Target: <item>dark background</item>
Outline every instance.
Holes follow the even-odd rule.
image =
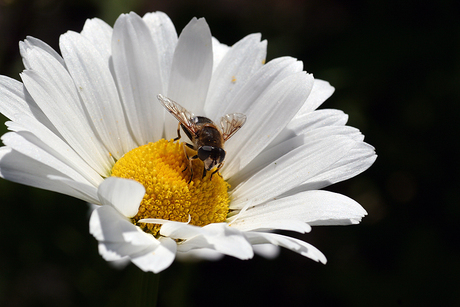
[[[226,257],[222,261],[191,264],[176,262],[160,275],[159,306],[460,306],[460,257],[458,223],[460,219],[459,172],[460,31],[459,8],[456,1],[395,1],[275,0],[153,1],[91,0],[75,1],[53,0],[0,0],[0,74],[17,78],[23,68],[18,50],[18,41],[29,35],[42,39],[57,50],[59,35],[68,30],[81,31],[85,19],[98,16],[112,25],[119,14],[133,10],[142,15],[146,12],[160,10],[169,14],[179,32],[193,16],[205,17],[214,36],[222,42],[231,45],[249,33],[260,32],[268,42],[268,60],[288,54],[304,61],[305,69],[336,87],[336,92],[321,108],[340,108],[350,115],[349,124],[359,128],[366,136],[366,141],[375,146],[379,157],[369,170],[357,177],[329,188],[358,200],[369,213],[360,225],[345,227],[315,227],[310,234],[297,236],[319,248],[328,258],[328,265],[321,265],[285,249],[275,261],[256,257],[248,262]],[[122,270],[114,269],[98,255],[96,241],[88,232],[88,212],[86,203],[64,196],[0,180],[0,306],[128,306],[137,301],[142,274],[133,264]]]

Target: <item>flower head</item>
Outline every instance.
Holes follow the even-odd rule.
[[[363,141],[364,137],[357,129],[346,126],[347,115],[337,110],[316,110],[333,92],[333,87],[303,71],[303,64],[292,57],[280,57],[265,64],[266,44],[258,34],[249,35],[230,47],[220,43],[213,37],[204,19],[192,19],[178,37],[171,21],[164,13],[158,12],[140,17],[133,13],[119,16],[113,28],[98,19],[87,20],[81,33],[68,31],[59,38],[61,55],[40,40],[29,37],[19,45],[25,68],[21,75],[22,83],[0,75],[0,111],[11,120],[7,124],[9,131],[2,138],[5,146],[0,148],[0,175],[5,179],[73,196],[99,206],[91,214],[90,231],[99,242],[99,252],[107,261],[128,259],[145,271],[158,272],[168,267],[177,255],[209,250],[243,259],[253,258],[254,246],[265,244],[285,247],[317,261],[326,262],[324,255],[312,245],[291,237],[277,234],[271,230],[289,230],[304,233],[310,231],[312,225],[338,225],[359,223],[366,211],[357,203],[344,195],[318,190],[328,185],[353,177],[368,168],[376,158],[374,148]],[[246,115],[247,122],[225,145],[225,162],[217,174],[203,172],[203,161],[195,156],[197,147],[183,145],[184,139],[173,141],[177,136],[178,121],[166,111],[156,98],[159,94],[178,102],[187,110],[216,122],[225,114],[241,113]]]

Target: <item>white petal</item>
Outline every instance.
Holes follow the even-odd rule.
[[[208,90],[212,72],[213,61],[211,33],[207,24],[203,18],[199,19],[193,18],[187,26],[183,30],[179,38],[173,59],[169,84],[166,96],[180,104],[192,113],[199,114],[203,114],[203,108]],[[171,116],[166,116],[166,139],[176,137],[177,121]]]
[[[96,186],[100,184],[103,180],[100,174],[88,165],[86,161],[81,158],[68,144],[51,131],[37,121],[25,114],[17,114],[15,122],[7,122],[6,124],[10,130],[15,131],[17,136],[10,135],[2,137],[4,144],[10,146],[14,149],[27,155],[27,152],[37,147],[70,167],[77,172],[87,180],[89,184]],[[32,158],[37,159],[35,150]],[[16,141],[22,138],[21,142]]]
[[[340,194],[327,191],[317,190],[298,193],[294,195],[271,201],[249,209],[244,212],[231,225],[243,231],[253,229],[273,220],[300,220],[311,225],[341,225],[358,224],[367,213],[358,203],[350,198]]]
[[[89,185],[91,184],[80,174],[74,169],[64,162],[59,160],[55,155],[51,154],[35,144],[38,144],[42,145],[41,141],[30,133],[23,131],[24,132],[12,133],[7,133],[2,136],[2,141],[11,148],[19,153],[23,154],[36,161],[56,170],[61,173],[66,175],[66,177],[71,178],[76,181],[83,182]],[[42,174],[45,176],[48,174]]]
[[[106,206],[100,206],[92,211],[89,223],[90,228],[90,232],[98,241],[111,242],[124,242],[123,232],[127,229],[128,231],[136,228],[129,220],[118,212],[114,207],[105,205]]]
[[[143,255],[147,254],[155,250],[159,245],[159,243],[147,245],[135,245],[128,242],[120,241],[116,242],[101,241],[99,244],[99,252],[104,259],[108,261],[119,260],[125,257],[129,257],[131,259],[134,257],[139,257]],[[158,241],[152,236],[152,241]]]
[[[162,244],[150,234],[145,233],[138,227],[132,224],[127,218],[123,216],[112,206],[103,205],[97,208],[91,213],[90,222],[90,233],[101,243],[105,245],[105,249],[109,252],[114,252],[123,257],[127,256],[131,257],[138,257],[156,249],[156,248]]]
[[[62,62],[50,55],[47,51],[35,46],[30,46],[22,51],[23,55],[27,57],[30,67],[34,72],[25,71],[24,75],[28,76],[41,85],[48,96],[39,95],[36,88],[29,88],[28,90],[35,99],[37,103],[53,123],[56,128],[61,130],[60,132],[72,145],[74,141],[67,134],[76,135],[77,143],[86,144],[85,148],[97,149],[101,151],[99,142],[89,140],[96,139],[95,134],[91,131],[89,123],[86,116],[86,111],[80,101],[76,87],[71,77]],[[78,123],[81,125],[68,125],[69,122]],[[75,128],[68,128],[65,126],[70,126]],[[78,131],[71,130],[78,128]],[[65,129],[69,130],[68,134]],[[81,135],[79,139],[77,135]]]
[[[299,111],[297,115],[299,116],[303,114],[309,113],[313,111],[317,108],[333,94],[335,90],[329,83],[329,82],[318,79],[315,79],[312,90],[308,98],[305,103]]]
[[[242,88],[250,77],[262,66],[266,56],[266,41],[260,42],[261,34],[251,34],[238,42],[230,48],[213,73],[204,113],[208,117],[216,120],[223,115],[221,107],[226,105],[231,101],[238,89]]]
[[[138,220],[138,223],[149,223],[162,225],[164,224],[173,222],[174,223],[186,224],[190,223],[191,219],[191,217],[189,214],[189,221],[187,222],[178,222],[162,219],[150,218],[146,218]]]
[[[340,135],[349,137],[357,142],[357,145],[361,143],[363,136],[357,129],[347,126],[329,126],[315,129],[305,134],[294,136],[274,146],[272,146],[278,138],[272,142],[272,144],[229,180],[229,182],[232,186],[236,186],[242,182],[250,178],[254,174],[281,157],[298,148],[315,142]],[[344,160],[355,155],[351,154],[341,159]],[[335,166],[338,163],[334,163]]]
[[[229,50],[230,48],[229,46],[219,42],[215,37],[212,37],[213,51],[213,71],[216,69],[220,62],[224,57]]]
[[[31,106],[26,102],[24,92],[24,88],[22,83],[14,79],[1,75],[0,76],[0,93],[2,98],[2,102],[0,105],[0,110],[3,115],[12,120],[14,120],[14,116],[18,113],[25,113],[29,115],[33,115],[33,111],[29,108],[34,107],[34,111],[38,111],[41,112],[37,106]]]
[[[253,245],[253,249],[256,255],[262,256],[263,257],[267,259],[274,259],[279,255],[280,251],[280,250],[279,246],[274,245],[270,244],[256,244],[258,245]]]
[[[177,239],[187,239],[178,246],[178,251],[185,252],[195,249],[204,248],[209,248],[224,254],[229,255],[241,259],[249,259],[253,257],[253,251],[251,246],[246,240],[241,232],[234,228],[230,227],[224,223],[220,223],[210,224],[203,227],[199,227],[190,225],[175,223],[169,223],[162,226],[160,233],[165,236],[171,237]]]
[[[152,235],[145,233],[135,226],[112,207],[105,205],[94,210],[91,215],[90,222],[90,232],[99,242],[99,253],[108,261],[118,260],[128,256],[132,262],[145,271],[149,271],[158,272],[166,268],[171,264],[175,257],[176,249],[176,242],[169,238],[155,239]]]
[[[103,242],[98,244],[98,249],[99,253],[103,258],[104,260],[109,261],[119,261],[123,259],[129,259],[129,257],[125,256],[121,256],[120,254],[116,252],[116,249],[111,248],[112,246]]]
[[[352,150],[350,150],[349,154],[330,166],[322,172],[311,178],[301,185],[283,195],[291,195],[301,191],[309,190],[320,189],[338,182],[344,181],[357,175],[369,168],[376,160],[377,156],[373,147],[365,142],[358,142]]]
[[[132,257],[132,262],[144,271],[150,271],[154,273],[158,273],[169,267],[171,265],[175,258],[177,247],[177,245],[175,241],[169,238],[160,238],[159,240],[161,244],[152,251],[137,257]]]
[[[23,114],[36,119],[33,121],[39,122],[50,130],[57,134],[59,134],[55,128],[39,107],[37,105],[27,92],[22,83],[9,77],[0,76],[0,95],[2,98],[2,103],[0,103],[0,112],[8,118],[14,121],[21,115]]]
[[[52,176],[51,174],[47,176],[49,179],[58,181],[61,183],[66,185],[77,193],[80,193],[84,196],[77,197],[89,203],[94,204],[100,204],[99,200],[97,196],[97,189],[95,186],[86,184],[85,183],[76,181],[72,179],[65,177],[53,175]]]
[[[98,196],[103,205],[113,205],[123,216],[132,217],[137,214],[140,204],[145,194],[145,189],[143,185],[133,180],[111,177],[105,180],[99,187],[98,192]]]
[[[318,141],[312,144],[306,144],[295,149],[269,165],[235,188],[232,193],[233,200],[229,208],[237,208],[241,209],[248,200],[252,201],[254,205],[267,201],[303,183],[310,178],[324,170],[347,154],[355,145],[354,141],[346,137],[339,136],[335,136],[327,139]]]
[[[7,147],[0,147],[0,176],[8,180],[19,183],[68,195],[90,202],[94,201],[94,199],[87,196],[84,192],[76,190],[68,185],[57,178],[67,177],[67,173],[61,173],[55,168],[47,165],[13,150]],[[52,177],[53,175],[57,177]]]
[[[164,110],[158,101],[156,97],[159,93],[164,93],[162,74],[162,68],[160,64],[160,57],[157,45],[153,42],[151,34],[144,21],[135,12],[128,15],[121,15],[117,20],[114,26],[112,43],[113,61],[114,69],[118,87],[127,116],[131,128],[137,144],[142,145],[152,141],[156,141],[162,137],[164,124]]]
[[[28,56],[27,54],[27,50],[33,48],[38,48],[42,50],[59,62],[61,65],[65,66],[64,60],[62,58],[56,51],[47,44],[44,42],[40,40],[30,36],[27,36],[26,40],[25,40],[19,44],[20,48],[20,51],[23,58],[23,62],[26,69],[31,69]]]
[[[318,261],[324,264],[327,262],[326,258],[318,249],[311,245],[307,243],[297,239],[277,234],[270,233],[256,232],[246,232],[245,234],[249,241],[253,244],[260,244],[269,243],[283,247],[294,251],[298,253],[315,261]]]
[[[123,216],[111,206],[104,205],[93,210],[90,220],[90,232],[97,240],[105,243],[109,249],[114,250],[116,249],[121,256],[136,256],[145,252],[146,249],[153,249],[160,245],[160,242],[151,235],[144,232],[138,227],[132,224],[129,219]]]
[[[67,66],[92,122],[102,141],[113,156],[118,160],[123,154],[136,147],[135,143],[130,134],[118,95],[116,86],[109,69],[108,63],[104,63],[99,52],[90,41],[78,33],[72,32],[68,32],[60,37],[60,44],[62,53]]]
[[[169,221],[171,222],[163,224],[160,230],[160,234],[166,237],[170,237],[180,239],[188,239],[200,235],[204,234],[205,232],[202,227],[192,225],[173,221]]]
[[[50,82],[49,77],[52,70],[43,75],[34,70],[31,70],[22,72],[21,76],[25,86],[34,99],[50,120],[58,132],[71,147],[94,169],[102,176],[108,175],[113,164],[113,160],[107,151],[98,140],[86,119],[84,115],[83,110],[79,109],[79,101],[73,84],[67,83],[68,79],[68,75],[56,73],[60,78]]]
[[[322,127],[333,126],[342,126],[346,124],[348,120],[348,115],[341,110],[329,109],[322,109],[309,113],[305,113],[301,115],[296,114],[296,115],[287,127],[292,129],[300,133],[310,130],[315,129]]]
[[[286,140],[301,134],[310,134],[313,130],[326,127],[342,127],[346,124],[348,119],[348,115],[339,110],[329,109],[325,109],[319,110],[310,113],[306,113],[299,116],[298,113],[267,147],[268,148],[272,147],[285,141]]]
[[[258,206],[246,210],[243,214],[239,215],[235,222],[228,223],[233,227],[234,227],[242,231],[255,231],[284,230],[295,231],[301,233],[307,233],[311,231],[311,226],[296,216],[295,213],[291,214],[286,214],[276,217],[276,215],[272,215],[270,211],[268,210],[264,211],[260,211],[261,215],[254,218],[252,212],[253,212],[253,208],[257,208]],[[249,216],[249,220],[245,218]],[[266,211],[270,214],[265,214]]]
[[[221,106],[220,113],[223,114],[237,112],[245,114],[252,108],[253,108],[254,102],[260,100],[260,97],[265,94],[268,90],[276,85],[286,78],[299,73],[302,72],[303,66],[302,62],[290,57],[281,57],[273,60],[264,65],[254,73],[251,77],[230,101],[226,104]],[[270,98],[269,100],[260,102],[263,104],[274,103]],[[303,101],[299,102],[300,106],[303,102]]]
[[[311,88],[309,86],[313,79],[311,75],[300,72],[287,77],[269,89],[259,97],[247,111],[247,121],[236,137],[237,141],[230,140],[226,147],[229,153],[222,175],[227,179],[244,167],[264,149],[277,135],[287,124],[295,114],[308,95]]]
[[[168,16],[162,12],[156,12],[152,13],[148,13],[143,16],[143,19],[151,33],[153,41],[157,50],[156,54],[158,57],[157,61],[160,63],[160,71],[162,84],[162,88],[166,90],[168,86],[174,52],[176,47],[178,38],[174,25]]]
[[[101,57],[101,60],[108,65],[112,53],[111,48],[112,33],[113,31],[111,27],[106,23],[102,20],[97,18],[87,19],[82,30],[81,35],[89,40],[98,51]]]

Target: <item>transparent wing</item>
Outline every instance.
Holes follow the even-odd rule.
[[[170,99],[159,94],[157,97],[162,105],[184,126],[187,130],[193,134],[196,134],[197,131],[196,126],[193,121],[194,114],[190,112],[176,102]]]
[[[234,113],[230,114],[227,114],[222,117],[220,123],[221,124],[224,141],[228,140],[234,134],[243,126],[246,120],[246,115],[239,113]]]

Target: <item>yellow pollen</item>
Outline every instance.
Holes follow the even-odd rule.
[[[219,174],[214,174],[211,179],[211,172],[207,173],[206,177],[202,179],[203,169],[203,162],[198,159],[192,161],[194,175],[192,181],[188,184],[191,175],[187,158],[184,153],[182,143],[163,140],[148,144],[134,149],[124,155],[121,159],[117,161],[112,169],[112,176],[132,179],[141,183],[146,188],[146,193],[140,205],[137,215],[132,218],[133,223],[145,231],[157,235],[161,225],[149,223],[138,223],[139,219],[152,218],[183,222],[188,222],[190,217],[190,224],[198,226],[204,226],[211,223],[225,222],[227,216],[229,204],[228,185]]]

